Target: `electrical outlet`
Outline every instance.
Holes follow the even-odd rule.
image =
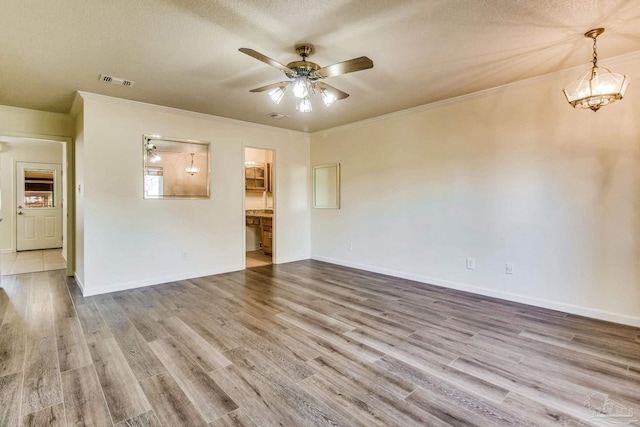
[[[186,261],[188,258],[187,252],[183,252],[182,251],[181,256],[182,261]]]
[[[506,263],[505,266],[505,274],[509,275],[513,275],[514,273],[514,264],[512,263]]]
[[[475,258],[470,258],[469,256],[466,260],[466,268],[472,270],[476,269],[475,268]]]
[[[353,250],[353,244],[352,242],[348,242],[347,245],[347,250]]]

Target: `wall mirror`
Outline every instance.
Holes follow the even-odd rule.
[[[340,163],[329,164],[316,166],[313,167],[313,208],[336,209],[340,209]]]
[[[171,138],[154,135],[143,135],[143,149],[144,171],[143,193],[145,199],[198,199],[210,197],[210,146],[208,142]]]

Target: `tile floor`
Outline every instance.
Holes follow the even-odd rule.
[[[1,275],[10,275],[35,272],[54,270],[66,268],[66,262],[63,256],[61,249],[49,249],[45,250],[41,250],[6,253],[2,253],[0,257],[1,271]]]
[[[258,267],[261,266],[268,265],[272,264],[272,257],[269,255],[265,255],[262,251],[258,250],[259,251],[250,251],[246,252],[246,268]]]

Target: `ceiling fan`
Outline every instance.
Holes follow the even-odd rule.
[[[322,68],[317,64],[306,60],[313,51],[313,47],[308,44],[296,46],[295,50],[297,54],[301,56],[302,60],[291,62],[285,66],[278,62],[252,49],[240,47],[239,51],[261,61],[282,71],[291,80],[275,83],[250,90],[250,92],[261,92],[268,91],[269,96],[275,103],[279,104],[283,97],[287,87],[291,86],[293,94],[297,99],[296,109],[301,112],[308,112],[312,111],[311,102],[311,96],[316,93],[320,93],[325,105],[329,106],[337,100],[348,98],[349,94],[323,82],[322,79],[352,72],[373,68],[372,60],[364,56],[327,66]]]

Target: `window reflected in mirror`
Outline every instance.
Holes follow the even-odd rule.
[[[169,198],[178,199],[210,198],[209,180],[210,172],[210,151],[208,142],[161,137],[157,136],[145,135],[143,139],[144,173],[144,198],[149,199]]]
[[[42,170],[24,169],[24,198],[22,206],[27,209],[50,208],[55,207],[55,171],[51,170]]]

